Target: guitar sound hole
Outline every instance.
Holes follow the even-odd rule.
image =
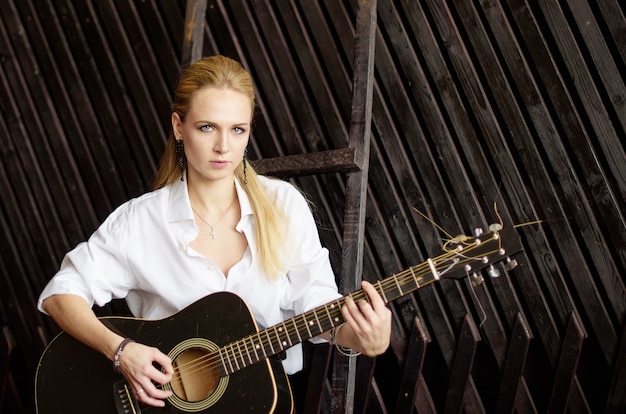
[[[171,384],[172,390],[180,399],[190,402],[198,402],[210,396],[218,386],[220,376],[216,366],[212,362],[211,351],[200,348],[189,348],[178,355],[173,361],[174,371],[174,375]]]

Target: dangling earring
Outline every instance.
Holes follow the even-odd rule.
[[[181,172],[181,176],[180,180],[184,182],[184,173],[185,169],[184,164],[185,157],[184,148],[184,144],[182,139],[180,140],[177,139],[175,143],[175,151],[177,155],[177,158],[178,162]]]
[[[244,180],[244,184],[246,184],[248,183],[247,176],[247,159],[248,149],[247,146],[244,152],[243,163],[243,170]]]

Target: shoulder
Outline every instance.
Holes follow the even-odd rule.
[[[151,191],[130,199],[117,207],[108,217],[106,221],[111,225],[127,225],[138,221],[142,221],[148,217],[163,216],[167,210],[168,202],[170,194],[170,188],[167,186],[157,190]]]
[[[277,202],[281,204],[296,205],[300,207],[304,205],[308,205],[308,202],[303,192],[290,182],[276,178],[264,176],[259,176],[260,182],[266,190],[269,196]]]

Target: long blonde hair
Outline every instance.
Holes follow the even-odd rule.
[[[287,238],[287,220],[282,210],[278,209],[259,180],[258,175],[248,161],[244,177],[244,163],[242,159],[235,171],[235,176],[249,198],[254,215],[257,240],[257,252],[262,268],[271,279],[275,279],[285,270],[288,247]],[[191,64],[182,74],[175,92],[172,111],[177,113],[183,122],[197,93],[202,88],[213,87],[235,90],[249,98],[252,111],[254,114],[255,96],[252,79],[248,73],[238,62],[223,56],[212,56],[203,58]],[[181,172],[175,148],[175,137],[171,130],[153,185],[154,190],[163,187],[181,178]]]

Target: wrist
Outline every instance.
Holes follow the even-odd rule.
[[[124,338],[120,343],[116,350],[116,351],[113,358],[113,369],[115,373],[120,374],[121,372],[121,364],[120,357],[121,357],[123,353],[125,348],[129,343],[134,342],[132,339],[128,338]]]
[[[347,343],[344,341],[339,339],[339,334],[343,327],[344,327],[345,323],[344,323],[336,327],[331,328],[330,332],[331,344],[335,346],[335,347],[339,353],[345,356],[352,357],[357,356],[362,354],[356,350],[339,344],[342,343]]]

